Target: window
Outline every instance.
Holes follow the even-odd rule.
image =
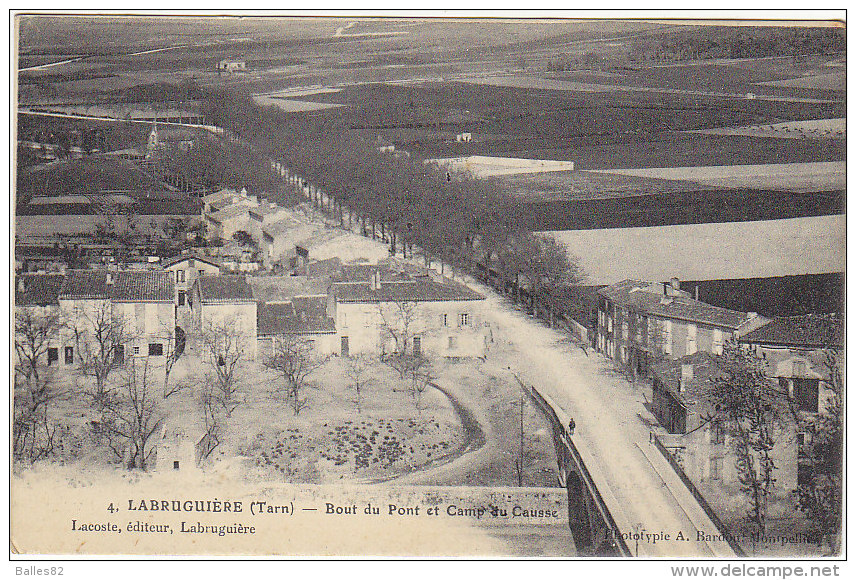
[[[184,283],[186,280],[186,274],[185,270],[177,270],[177,281],[180,283]]]
[[[417,357],[421,355],[421,337],[415,336],[413,339],[413,348],[412,346],[413,355]]]
[[[463,327],[465,326],[469,326],[469,317],[468,313],[463,313],[459,314],[459,326]]]
[[[446,327],[448,326],[448,314],[444,313],[440,315],[440,320],[441,326]]]
[[[134,346],[133,349],[133,354],[135,355],[139,355],[140,353],[140,347],[138,346]]]
[[[47,351],[47,363],[49,367],[53,362],[58,361],[58,348],[53,348],[49,347]]]
[[[457,337],[453,336],[449,336],[448,339],[448,348],[451,350],[455,350],[457,346]]]
[[[723,355],[723,334],[721,329],[713,329],[713,336],[712,353],[716,355]]]
[[[697,351],[697,344],[696,340],[697,334],[697,326],[694,324],[689,324],[687,327],[687,333],[686,354],[689,355],[695,354]]]
[[[65,364],[73,364],[74,356],[74,349],[71,345],[64,348],[64,354]]]
[[[710,457],[710,480],[717,480],[721,479],[722,475],[723,457]]]
[[[712,422],[710,430],[710,437],[711,443],[717,445],[725,443],[725,434],[724,429],[721,423],[717,422]]]
[[[819,379],[811,378],[793,377],[794,391],[794,396],[800,410],[812,413],[818,413],[818,403]]]
[[[623,340],[627,341],[629,337],[629,323],[626,317],[625,317],[622,322],[622,336]]]
[[[184,291],[179,291],[178,294],[178,306],[184,306],[186,302],[186,292]]]
[[[200,276],[204,276],[205,274],[205,273],[204,269],[199,269],[198,271],[198,275]]]
[[[173,461],[173,469],[175,470],[179,470],[180,468],[180,462],[178,461]]]
[[[672,322],[673,321],[669,320],[664,321],[663,334],[663,350],[665,354],[672,354]]]
[[[813,477],[813,471],[811,465],[803,463],[798,463],[797,482],[800,486],[806,485],[810,485]]]
[[[148,346],[148,356],[163,356],[163,343],[150,343]]]
[[[114,357],[116,364],[124,364],[125,355],[124,346],[119,344],[115,345],[115,355]]]

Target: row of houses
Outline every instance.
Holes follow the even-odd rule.
[[[842,349],[842,322],[837,315],[811,315],[768,319],[753,313],[746,313],[715,307],[695,299],[681,289],[679,279],[665,283],[627,280],[599,289],[597,295],[596,348],[633,376],[651,379],[650,409],[665,432],[661,437],[663,443],[680,461],[684,470],[694,482],[736,484],[739,477],[722,426],[716,419],[718,410],[711,396],[713,384],[724,374],[718,358],[727,342],[734,342],[763,361],[767,377],[792,401],[801,421],[795,417],[781,432],[774,451],[777,462],[777,478],[783,489],[793,489],[808,477],[803,451],[810,441],[800,425],[823,411],[832,393],[828,354]]]
[[[278,336],[295,333],[311,341],[320,355],[388,354],[404,348],[413,353],[455,358],[483,356],[486,345],[482,306],[485,297],[459,283],[427,270],[417,269],[391,259],[376,265],[346,265],[336,259],[312,263],[298,276],[252,276],[222,273],[222,266],[210,257],[190,253],[164,262],[162,270],[69,270],[63,274],[20,274],[16,281],[16,310],[41,313],[54,312],[61,314],[66,326],[52,340],[46,352],[46,365],[76,365],[75,349],[80,347],[81,329],[92,327],[92,322],[107,313],[123,322],[121,360],[128,356],[167,357],[178,337],[198,337],[215,328],[239,334],[248,359],[264,358],[271,351]]]

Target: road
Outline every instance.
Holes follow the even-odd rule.
[[[471,283],[473,287],[487,295],[486,313],[495,337],[502,337],[489,356],[502,358],[521,379],[537,388],[576,421],[575,444],[621,531],[668,534],[671,540],[642,539],[638,546],[638,556],[701,557],[735,556],[726,542],[718,538],[719,532],[667,462],[649,442],[649,429],[645,421],[642,388],[634,386],[612,371],[610,362],[594,352],[585,353],[561,334],[545,327],[524,314],[517,311],[487,288]],[[627,540],[631,550],[637,550],[635,542]],[[699,533],[706,535],[698,542]]]

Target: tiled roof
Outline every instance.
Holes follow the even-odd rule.
[[[174,302],[174,285],[171,273],[160,271],[120,271],[113,273],[113,282],[109,291],[111,300],[119,302]]]
[[[271,203],[268,202],[261,204],[260,203],[259,207],[255,207],[250,210],[251,217],[255,217],[256,219],[260,219],[268,215],[283,211],[284,208],[279,207],[275,203],[272,208],[270,204]]]
[[[107,270],[68,270],[60,290],[59,298],[68,299],[108,299],[108,294],[106,281],[107,279]]]
[[[329,285],[328,280],[321,278],[309,278],[302,276],[284,275],[286,276],[254,276],[249,278],[248,282],[252,288],[253,296],[258,302],[282,302],[289,301],[296,295],[319,295],[327,293]]]
[[[382,281],[377,289],[373,289],[369,282],[351,283],[334,283],[332,289],[335,293],[338,301],[347,303],[362,302],[394,302],[411,301],[420,302],[443,301],[481,300],[485,297],[461,284],[445,278],[439,282],[426,277],[413,280],[388,282]]]
[[[324,278],[333,277],[339,274],[342,270],[343,266],[340,259],[336,257],[309,263],[309,276],[313,278]],[[298,270],[298,274],[303,273]]]
[[[716,357],[709,353],[701,351],[675,360],[664,359],[655,363],[653,367],[654,374],[668,391],[690,411],[703,415],[712,411],[710,397],[711,390],[714,380],[723,374],[716,361]],[[692,365],[693,378],[681,385],[682,369],[685,364]]]
[[[203,197],[204,202],[209,203],[214,203],[220,201],[224,199],[230,199],[234,196],[240,195],[236,191],[229,189],[225,189],[209,194]]]
[[[248,218],[248,212],[252,209],[251,206],[243,204],[233,204],[218,211],[215,215],[211,216],[221,223],[224,220],[234,218]]]
[[[61,274],[20,274],[15,281],[15,304],[19,306],[45,306],[53,304],[58,304],[58,298],[65,276]]]
[[[843,336],[843,322],[840,317],[833,315],[804,315],[806,316],[783,317],[774,319],[765,325],[747,333],[738,340],[742,343],[817,348],[841,347]]]
[[[326,311],[327,301],[327,296],[314,296],[312,297],[294,297],[291,302],[281,303],[260,303],[257,312],[257,327],[259,336],[267,336],[283,334],[302,334],[335,333],[335,321],[328,316]]]
[[[218,275],[216,276],[200,276],[195,283],[199,287],[201,298],[204,303],[239,302],[249,302],[254,300],[252,290],[244,275]]]
[[[265,224],[263,227],[263,231],[273,237],[277,237],[278,235],[291,232],[302,225],[301,223],[294,219],[286,216],[281,219],[271,223]],[[301,231],[308,230],[305,226]]]
[[[732,329],[736,329],[748,319],[748,314],[717,307],[689,298],[686,292],[682,292],[678,295],[667,296],[662,293],[663,285],[636,280],[626,280],[597,290],[599,294],[619,304],[633,307],[640,311],[665,318],[675,319]]]
[[[165,269],[171,266],[186,260],[192,259],[204,262],[214,266],[223,268],[221,262],[215,258],[209,256],[205,256],[194,253],[192,254],[183,254],[163,260],[162,265]]]

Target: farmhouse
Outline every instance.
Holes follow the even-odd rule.
[[[256,355],[257,323],[257,304],[249,284],[244,275],[200,275],[194,283],[191,291],[192,329],[198,338],[213,334],[228,334],[239,342],[248,359],[254,359]]]
[[[20,274],[15,281],[15,313],[23,318],[21,328],[16,321],[16,332],[26,332],[25,326],[29,320],[37,321],[61,315],[59,303],[59,295],[65,276],[60,274]],[[63,337],[60,333],[60,328],[45,331],[44,341],[47,343],[38,347],[46,358],[46,365],[59,364],[59,355],[63,345]],[[73,359],[65,364],[73,364]]]
[[[216,275],[221,273],[222,265],[217,259],[199,254],[195,253],[182,254],[162,261],[162,268],[171,274],[175,288],[176,319],[180,327],[188,328],[190,321],[190,306],[188,298],[189,292],[197,278],[202,275]]]
[[[316,296],[294,296],[289,301],[272,303],[258,303],[258,350],[262,357],[269,355],[273,352],[276,340],[283,335],[296,335],[307,340],[315,353],[322,355],[338,354],[338,346],[332,302],[325,294]]]
[[[679,279],[673,278],[670,283],[653,283],[636,280],[625,280],[598,290],[597,349],[634,373],[645,376],[649,375],[651,361],[660,356],[676,358],[702,352],[721,354],[723,345],[737,336],[738,331],[757,318],[740,312],[715,307],[691,298],[687,292],[681,290]]]
[[[333,283],[330,289],[335,305],[336,325],[340,346],[339,352],[344,356],[356,353],[390,354],[401,350],[418,354],[423,352],[451,358],[483,356],[486,348],[486,332],[482,314],[484,297],[463,285],[431,272],[414,275],[395,269],[393,262],[373,266],[346,265],[340,280]]]
[[[116,358],[120,363],[127,355],[157,357],[163,356],[174,336],[173,284],[169,273],[153,271],[111,271],[103,270],[69,270],[65,275],[20,275],[16,283],[16,313],[43,316],[57,313],[64,325],[49,338],[46,352],[47,364],[75,365],[79,348],[92,348],[96,334],[108,332],[119,342],[116,347]]]
[[[114,316],[124,321],[129,340],[123,347],[130,350],[127,354],[137,356],[162,357],[169,354],[174,346],[175,334],[175,311],[174,307],[175,289],[171,274],[167,272],[151,271],[119,271],[114,273],[107,272],[106,284],[108,288]]]
[[[796,403],[800,412],[807,414],[822,412],[832,394],[829,383],[832,367],[841,362],[830,357],[841,350],[843,342],[842,320],[837,315],[807,315],[777,318],[739,338],[738,342],[748,348],[767,363],[768,375],[778,381],[783,391],[788,393]]]
[[[217,65],[216,70],[221,73],[233,73],[246,71],[246,62],[242,60],[221,59]]]
[[[674,360],[664,359],[653,364],[652,410],[658,421],[670,433],[660,439],[678,457],[683,470],[694,482],[739,485],[736,459],[730,438],[717,415],[716,405],[710,398],[713,382],[724,374],[717,364],[716,357],[706,352],[699,352]],[[771,453],[776,465],[776,485],[785,490],[796,489],[798,477],[798,449],[794,426],[789,422],[775,428],[775,444]]]

